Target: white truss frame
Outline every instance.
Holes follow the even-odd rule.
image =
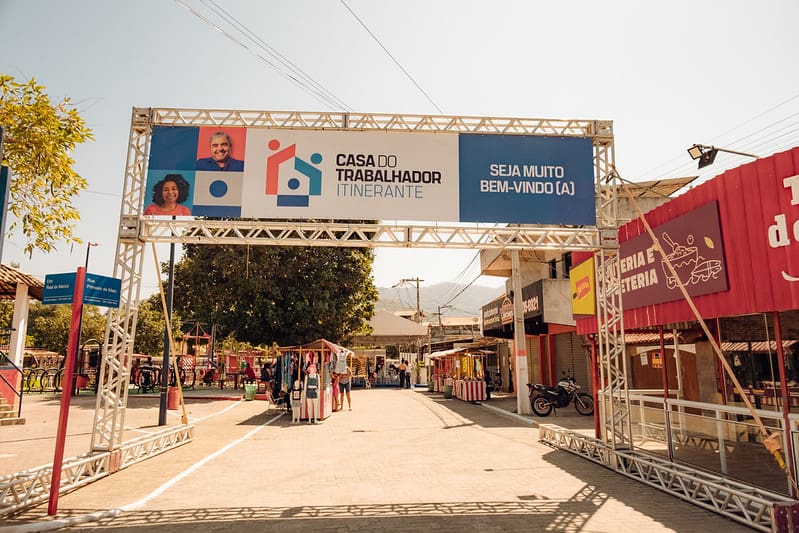
[[[591,251],[597,248],[597,233],[595,228],[569,228],[538,226],[513,226],[507,227],[424,225],[398,225],[319,222],[315,223],[247,220],[166,220],[148,219],[141,221],[140,238],[148,242],[163,243],[193,243],[212,244],[365,247],[490,249],[582,250]]]
[[[64,494],[148,458],[187,443],[193,439],[194,425],[185,425],[170,428],[126,442],[113,452],[88,452],[82,455],[65,459],[63,463],[59,494]],[[48,501],[52,476],[52,463],[19,472],[0,478],[0,518]]]
[[[343,246],[499,249],[595,250],[599,246],[596,227],[576,227],[448,225],[348,224],[325,221],[303,222],[248,220],[158,220],[143,216],[145,172],[152,126],[237,126],[282,129],[370,131],[433,132],[567,136],[591,138],[594,146],[595,176],[597,184],[606,182],[613,165],[613,140],[612,123],[608,121],[456,116],[264,111],[133,108],[131,130],[120,220],[118,249],[114,275],[122,279],[122,296],[119,309],[110,315],[101,371],[92,443],[92,451],[113,450],[119,445],[127,400],[127,387],[141,283],[141,266],[145,242],[167,243],[262,245]],[[608,212],[604,202],[597,204],[600,224],[609,227],[615,224],[615,212]],[[603,194],[615,195],[615,189],[605,188]]]
[[[539,440],[547,444],[568,451],[602,465],[630,478],[641,482],[698,506],[737,521],[757,530],[769,532],[780,530],[778,522],[786,523],[785,517],[796,504],[795,500],[783,495],[734,481],[725,477],[668,461],[645,453],[615,449],[608,443],[594,439],[554,425],[542,424],[539,428]]]
[[[256,220],[213,221],[205,220],[178,221],[156,220],[143,216],[145,175],[153,126],[231,126],[278,129],[516,134],[591,138],[594,149],[595,179],[597,190],[597,226],[615,231],[617,227],[615,188],[608,185],[614,174],[612,122],[594,120],[530,119],[524,118],[308,112],[133,108],[114,273],[121,281],[120,307],[110,313],[101,365],[91,447],[87,460],[93,461],[94,478],[111,473],[113,465],[100,458],[128,449],[122,441],[129,377],[140,293],[145,243],[164,243],[386,247],[556,250],[596,250],[600,242],[597,227],[574,227],[449,225],[345,224],[326,221],[297,223]],[[8,490],[9,494],[30,493],[29,503],[36,500],[37,489]],[[160,444],[137,459],[164,451]],[[15,509],[33,504],[20,502]],[[173,445],[183,444],[179,438]]]

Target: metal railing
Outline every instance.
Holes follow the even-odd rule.
[[[763,444],[763,438],[748,408],[689,401],[638,393],[629,394],[631,419],[637,448],[681,462],[787,495],[791,495],[791,484],[788,475],[781,470]],[[756,412],[771,433],[778,433],[786,450],[786,433],[782,412],[757,409]],[[796,444],[799,438],[799,433],[796,429],[799,415],[792,413],[789,417],[791,425],[788,437]],[[786,463],[796,458],[784,457]]]
[[[22,369],[22,381],[21,386],[22,392],[31,393],[36,392],[40,393],[49,392],[59,393],[62,389],[63,369],[53,367],[47,368],[48,367],[36,368],[26,367]]]
[[[23,373],[22,369],[19,367],[11,360],[6,352],[0,350],[0,369],[8,370],[9,369],[13,369],[18,377],[12,384],[3,372],[0,372],[0,378],[17,398],[17,417],[21,416],[22,401],[23,379],[22,380]],[[19,388],[14,384],[19,382]]]

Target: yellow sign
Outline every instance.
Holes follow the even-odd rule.
[[[574,315],[596,315],[595,279],[594,258],[592,257],[587,260],[572,268],[570,272],[570,291],[572,298],[572,310]]]

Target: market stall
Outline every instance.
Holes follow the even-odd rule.
[[[352,355],[352,351],[326,340],[320,339],[310,343],[296,346],[281,347],[277,366],[279,374],[275,377],[277,386],[283,392],[289,395],[296,385],[304,383],[307,372],[311,364],[315,365],[320,378],[320,390],[319,403],[320,414],[319,419],[323,420],[332,414],[334,403],[333,376],[337,370],[336,365],[338,361],[345,361],[344,368]],[[303,390],[300,411],[300,419],[308,419],[308,401]]]
[[[478,351],[473,351],[465,350],[455,355],[455,372],[453,390],[453,395],[459,399],[470,402],[486,400],[485,363],[485,354]]]
[[[455,354],[461,350],[451,349],[432,353],[430,359],[432,369],[429,374],[433,384],[433,391],[444,393],[445,386],[451,386],[453,378],[455,374]]]
[[[431,353],[433,390],[444,393],[445,397],[454,397],[468,402],[485,401],[487,397],[485,377],[485,353],[479,350],[470,350],[466,348],[460,348]]]

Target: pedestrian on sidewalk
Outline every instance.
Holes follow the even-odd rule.
[[[405,383],[407,376],[407,362],[403,358],[399,366],[399,384],[400,388],[405,388]]]
[[[344,373],[338,375],[339,401],[338,406],[338,410],[343,410],[343,401],[345,394],[346,397],[348,408],[351,412],[351,390],[352,378],[353,374],[351,368],[348,364]]]

